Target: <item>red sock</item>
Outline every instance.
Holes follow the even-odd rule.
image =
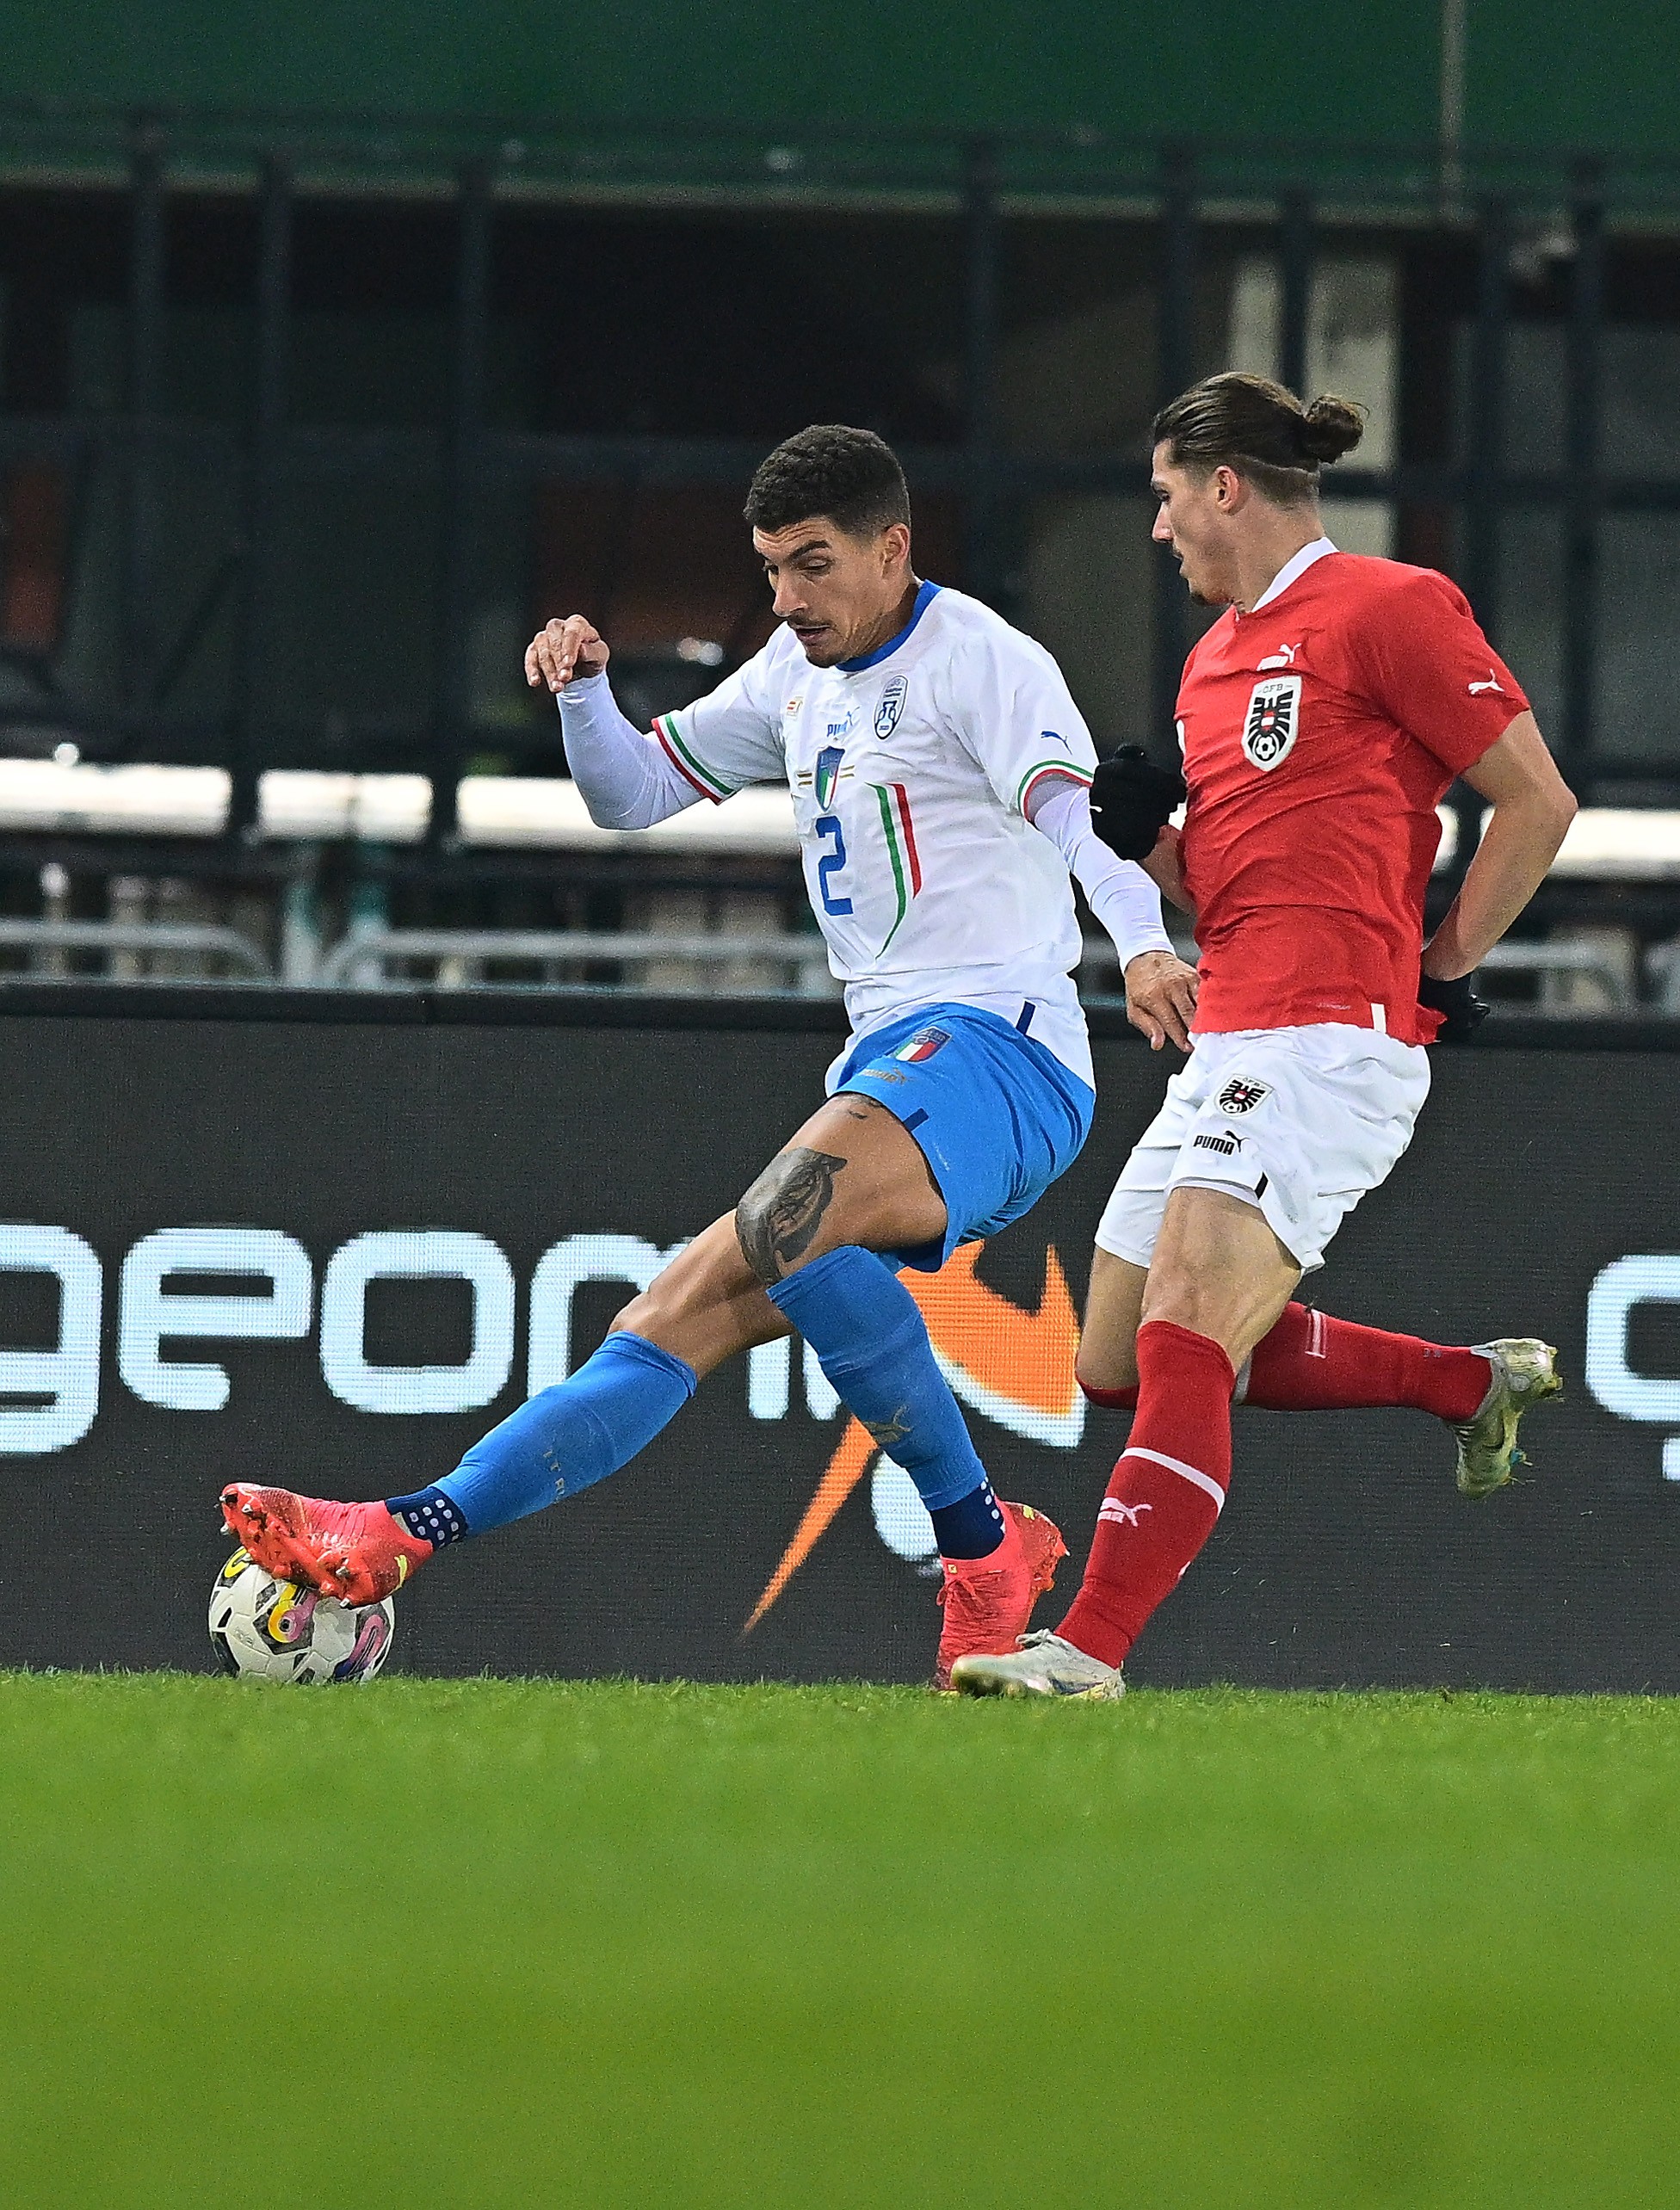
[[[1421,1339],[1368,1329],[1291,1302],[1250,1359],[1248,1378],[1240,1401],[1255,1408],[1295,1411],[1407,1406],[1455,1422],[1467,1421],[1479,1411],[1492,1378],[1489,1361],[1472,1350],[1434,1345]],[[1105,1410],[1134,1411],[1138,1403],[1137,1386],[1106,1389],[1080,1381],[1086,1399]]]
[[[1364,1327],[1292,1302],[1251,1355],[1243,1403],[1259,1408],[1291,1411],[1399,1406],[1414,1407],[1459,1423],[1474,1417],[1491,1384],[1490,1361],[1470,1349],[1439,1346],[1417,1338]]]
[[[1058,1633],[1087,1653],[1110,1665],[1121,1664],[1148,1617],[1177,1583],[1214,1528],[1229,1485],[1232,1452],[1230,1410],[1235,1377],[1224,1349],[1210,1339],[1168,1322],[1151,1320],[1137,1331],[1138,1404],[1130,1440],[1115,1466],[1099,1517],[1082,1587]]]

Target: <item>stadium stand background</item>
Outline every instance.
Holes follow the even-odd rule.
[[[991,596],[1059,653],[1101,738],[1164,744],[1192,610],[1147,541],[1146,425],[1158,398],[1227,362],[1354,391],[1374,417],[1331,508],[1340,540],[1447,567],[1522,673],[1584,807],[1555,873],[1488,981],[1518,1006],[1436,1065],[1436,1098],[1396,1186],[1337,1244],[1337,1301],[1380,1323],[1469,1339],[1507,1312],[1558,1343],[1572,1384],[1516,1513],[1465,1521],[1448,1485],[1422,1482],[1418,1433],[1376,1413],[1245,1428],[1245,1497],[1149,1646],[1140,1680],[1671,1688],[1668,1520],[1680,1467],[1680,1283],[1668,1125],[1680,982],[1680,729],[1672,697],[1680,559],[1680,9],[1397,5],[1337,20],[1291,1],[1265,12],[834,8],[792,21],[765,10],[94,7],[9,27],[0,137],[0,997],[12,1193],[0,1226],[0,1438],[16,1553],[0,1658],[28,1664],[204,1663],[195,1587],[223,1553],[203,1500],[227,1474],[348,1467],[375,1495],[442,1465],[578,1353],[678,1240],[744,1187],[838,1042],[843,1021],[800,890],[785,793],[752,790],[629,841],[592,830],[565,776],[555,715],[520,685],[519,651],[538,618],[580,605],[604,624],[624,698],[645,715],[695,694],[765,634],[765,596],[738,516],[748,472],[777,437],[825,416],[877,425],[907,457],[923,571]],[[401,1663],[424,1672],[643,1670],[707,1678],[917,1677],[930,1620],[926,1517],[806,1361],[777,1345],[719,1377],[635,1478],[601,1487],[406,1598]],[[1084,971],[1103,1088],[1103,1133],[1030,1223],[927,1284],[931,1323],[1000,1477],[1084,1528],[1099,1447],[1070,1374],[1090,1219],[1165,1074],[1127,1029],[1099,945]],[[1461,792],[1445,811],[1436,909],[1473,845],[1479,809]],[[837,1472],[851,1497],[768,1610],[765,1601]],[[554,1603],[562,1573],[583,1574],[590,1604]],[[134,1575],[135,1544],[187,1573]]]
[[[1680,166],[1672,121],[1680,9],[1448,3],[1362,15],[1356,34],[1303,6],[1206,9],[1170,28],[1141,10],[849,7],[788,21],[768,8],[415,12],[387,7],[98,7],[13,28],[0,136],[0,958],[40,975],[551,980],[825,991],[781,806],[757,793],[629,851],[590,831],[565,780],[555,719],[519,682],[519,651],[537,618],[582,605],[614,639],[625,699],[648,713],[704,688],[765,634],[763,593],[737,517],[744,475],[770,441],[811,417],[870,422],[905,448],[917,497],[919,565],[991,598],[1058,651],[1102,740],[1164,741],[1190,610],[1146,543],[1142,429],[1162,393],[1227,362],[1350,389],[1373,405],[1372,431],[1331,511],[1339,541],[1447,567],[1523,675],[1587,813],[1494,985],[1562,1013],[1680,1003],[1680,729],[1673,697],[1680,534]],[[1447,896],[1477,826],[1465,803],[1448,819],[1436,895]]]

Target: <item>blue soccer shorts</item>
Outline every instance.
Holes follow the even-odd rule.
[[[960,1244],[988,1238],[1025,1213],[1077,1158],[1090,1130],[1096,1092],[1043,1046],[996,1015],[974,1008],[942,1003],[919,1010],[860,1038],[837,1068],[831,1091],[869,1096],[889,1110],[917,1140],[945,1203],[948,1217],[943,1240],[886,1256],[921,1271],[936,1272]]]

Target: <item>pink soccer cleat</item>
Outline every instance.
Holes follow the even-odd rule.
[[[959,1657],[1012,1651],[1028,1627],[1035,1604],[1053,1585],[1056,1566],[1068,1552],[1057,1526],[1033,1507],[999,1500],[1005,1522],[1004,1543],[989,1555],[978,1559],[943,1560],[944,1582],[937,1599],[945,1608],[933,1683],[937,1691],[951,1689],[950,1666]]]
[[[410,1535],[380,1502],[346,1503],[304,1497],[280,1489],[236,1482],[224,1490],[219,1502],[228,1531],[268,1573],[355,1607],[373,1603],[394,1594],[433,1553],[433,1544]]]

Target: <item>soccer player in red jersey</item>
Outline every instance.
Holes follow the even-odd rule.
[[[1193,597],[1226,609],[1189,655],[1177,703],[1188,805],[1183,834],[1164,824],[1182,787],[1135,754],[1104,763],[1091,797],[1099,835],[1145,862],[1167,895],[1194,917],[1201,957],[1192,1053],[1121,1174],[1098,1229],[1078,1375],[1088,1398],[1134,1412],[1131,1433],[1102,1503],[1082,1590],[1059,1630],[1027,1636],[1016,1653],[960,1660],[953,1681],[967,1693],[1118,1696],[1126,1653],[1211,1533],[1230,1484],[1232,1401],[1282,1410],[1410,1404],[1435,1413],[1457,1430],[1459,1488],[1478,1497],[1509,1482],[1521,1414],[1560,1387],[1552,1347],[1527,1338],[1454,1349],[1351,1324],[1293,1300],[1344,1217],[1405,1151],[1430,1083],[1424,1045],[1480,1017],[1468,978],[1542,881],[1575,810],[1516,681],[1484,637],[1462,593],[1436,571],[1337,552],[1319,518],[1319,468],[1357,443],[1362,411],[1343,399],[1300,400],[1266,379],[1228,373],[1207,380],[1164,408],[1154,423],[1155,540],[1174,551]],[[1436,807],[1458,775],[1492,807],[1485,831],[1448,914],[1424,945],[1424,896],[1439,839]]]

